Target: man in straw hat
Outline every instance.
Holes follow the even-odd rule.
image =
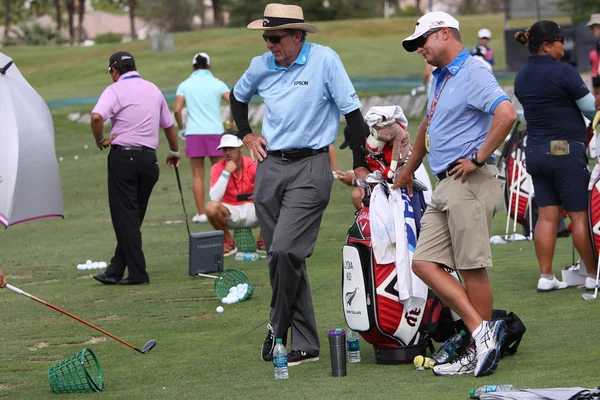
[[[595,13],[597,14],[592,14],[590,20],[587,25],[591,30],[596,40],[594,48],[590,53],[589,57],[592,68],[592,85],[593,89],[592,92],[594,96],[600,95],[600,13]]]
[[[462,44],[457,20],[444,12],[431,12],[420,18],[416,25],[414,34],[403,40],[402,45],[409,52],[418,52],[431,64],[436,67],[426,115],[420,125],[412,154],[404,168],[399,173],[393,187],[405,186],[412,193],[412,174],[427,153],[431,170],[438,180],[432,199],[421,221],[422,226],[412,264],[413,271],[454,311],[461,317],[472,335],[474,341],[455,362],[436,365],[433,372],[437,375],[456,375],[473,373],[476,377],[493,373],[500,356],[499,352],[504,338],[504,321],[491,321],[493,295],[486,268],[492,265],[489,237],[492,219],[502,200],[504,180],[498,179],[498,171],[491,157],[498,146],[502,144],[516,118],[516,114],[508,98],[489,69],[470,56]],[[465,286],[445,271],[443,266],[459,270]]]
[[[287,332],[290,327],[292,334],[288,365],[292,366],[305,362],[318,360],[320,347],[305,261],[313,252],[323,213],[328,203],[333,180],[330,167],[328,148],[336,139],[341,113],[345,116],[349,128],[350,144],[353,153],[355,173],[360,179],[367,176],[364,145],[366,135],[358,97],[338,55],[330,48],[306,42],[306,33],[317,33],[317,27],[304,22],[303,11],[299,6],[272,3],[266,6],[262,18],[248,24],[249,29],[263,31],[262,37],[269,51],[253,59],[248,69],[234,87],[230,97],[232,110],[240,137],[249,150],[251,157],[260,161],[257,169],[254,193],[255,206],[267,249],[272,294],[269,331],[262,348],[262,360],[272,361],[275,338],[287,339]],[[261,136],[253,133],[248,120],[248,104],[254,95],[262,96],[266,106]]]

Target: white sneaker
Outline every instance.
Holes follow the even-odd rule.
[[[591,277],[586,277],[585,284],[585,290],[587,291],[591,291],[595,290],[596,286],[596,279]]]
[[[477,354],[473,346],[469,346],[463,354],[457,358],[452,362],[436,365],[433,368],[433,374],[440,376],[452,376],[456,375],[469,374],[473,373],[476,367],[477,359]]]
[[[537,291],[540,292],[545,292],[549,291],[566,289],[569,285],[565,282],[561,282],[555,277],[551,280],[542,277],[538,280]],[[594,281],[594,288],[595,286],[595,279]],[[587,277],[586,280],[587,283]]]
[[[473,338],[475,342],[476,350],[476,366],[474,372],[474,376],[483,376],[491,374],[497,367],[498,361],[500,357],[500,350],[504,341],[505,333],[505,323],[501,320],[495,321],[483,321],[481,325],[476,330],[477,334],[473,334]]]
[[[208,220],[206,214],[202,213],[204,214],[197,214],[192,218],[192,222],[197,223],[204,223],[208,222]]]

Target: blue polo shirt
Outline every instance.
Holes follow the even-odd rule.
[[[531,56],[526,64],[519,72],[515,80],[515,94],[523,107],[525,119],[527,123],[528,143],[533,144],[545,144],[552,140],[567,140],[586,143],[587,137],[586,127],[582,114],[575,101],[587,95],[589,91],[576,69],[571,65],[557,61],[550,56]]]
[[[428,128],[430,148],[428,159],[432,172],[436,174],[446,170],[450,164],[461,158],[467,158],[481,147],[487,136],[494,111],[499,103],[509,99],[498,83],[491,71],[479,61],[470,56],[468,51],[464,47],[457,57],[446,66],[433,71],[432,88],[428,102],[427,111],[428,119],[433,101],[439,95],[439,99]]]
[[[287,68],[277,65],[271,51],[253,59],[248,69],[234,87],[234,96],[241,102],[248,103],[255,94],[263,98],[266,108],[263,121],[262,134],[267,141],[269,150],[279,150],[301,148],[319,149],[332,144],[336,138],[341,116],[360,108],[359,99],[338,55],[329,47],[304,42],[297,59]]]
[[[213,134],[220,134],[224,132],[223,124],[220,112],[220,106],[223,93],[228,92],[230,90],[226,84],[214,77],[210,71],[206,69],[200,69],[193,72],[190,77],[181,83],[177,90],[176,95],[185,97],[187,112],[186,135]]]

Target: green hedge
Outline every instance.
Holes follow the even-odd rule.
[[[116,43],[120,43],[122,40],[124,35],[119,33],[103,33],[105,34],[101,34],[97,35],[95,40],[96,44]]]

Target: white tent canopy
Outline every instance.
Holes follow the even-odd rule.
[[[25,79],[11,59],[1,52],[0,54],[0,222],[4,227],[35,219],[53,216],[63,216],[62,187],[55,153],[53,121],[48,107],[44,101]]]

